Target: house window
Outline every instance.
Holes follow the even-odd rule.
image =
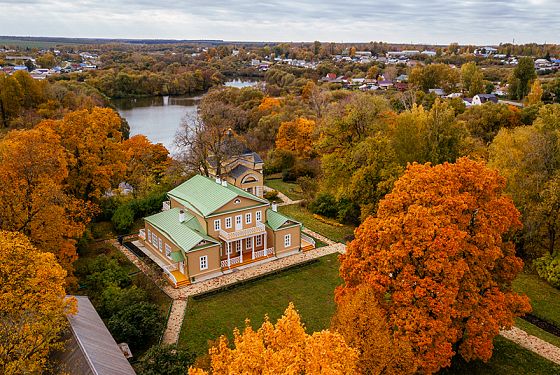
[[[165,255],[169,258],[171,259],[171,247],[167,244],[165,244]]]
[[[199,260],[200,262],[200,271],[208,269],[208,256],[204,255],[206,256],[201,256]]]
[[[163,242],[161,238],[159,238],[159,249],[161,253],[163,246]]]
[[[256,237],[256,245],[257,247],[262,245],[262,235],[260,235]]]
[[[245,220],[246,224],[251,224],[252,220],[252,215],[251,213],[247,213],[245,216]]]
[[[256,221],[260,223],[261,221],[262,223],[262,215],[261,211],[256,211],[255,215],[256,219]]]
[[[227,229],[231,229],[232,227],[232,219],[231,217],[227,217],[226,219],[225,217],[225,228]]]
[[[236,252],[239,253],[241,252],[241,240],[237,241],[236,242]]]
[[[284,236],[284,247],[288,247],[291,246],[291,234],[288,234]]]
[[[215,231],[219,231],[221,228],[221,223],[220,219],[216,219],[218,220],[214,220],[214,229]]]
[[[227,255],[231,255],[232,251],[232,248],[231,243],[227,243]]]
[[[147,236],[148,240],[148,243],[152,242],[151,241],[152,235],[151,230],[148,229],[148,238]]]
[[[239,199],[235,199],[234,202],[234,204],[238,204],[242,201]]]
[[[154,234],[152,234],[152,245],[157,248],[158,240],[156,235]]]
[[[246,241],[246,249],[252,249],[252,238],[247,238]]]

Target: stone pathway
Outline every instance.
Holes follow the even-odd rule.
[[[504,330],[500,332],[500,335],[533,352],[557,364],[560,364],[560,348],[553,345],[537,337],[530,335],[526,332],[516,327],[513,327],[509,330]]]
[[[280,191],[271,188],[263,185],[263,189],[266,193],[266,191],[271,191],[273,190],[277,192],[277,197],[283,201],[277,205],[281,206],[288,205],[297,204],[301,203],[304,200],[297,200],[295,201],[290,198]]]
[[[162,342],[166,344],[174,344],[178,342],[183,321],[187,305],[187,299],[174,299],[172,305],[167,324],[165,331],[163,335]]]

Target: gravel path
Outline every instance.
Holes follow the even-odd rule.
[[[504,330],[500,332],[502,336],[531,351],[557,364],[560,364],[560,348],[553,345],[537,337],[530,335],[526,332],[516,327],[513,327],[509,330]]]
[[[277,197],[283,201],[277,205],[281,206],[288,205],[297,204],[301,203],[304,200],[297,200],[295,201],[290,198],[280,191],[271,188],[263,185],[263,189],[266,193],[266,191],[273,191],[273,190],[277,192]]]

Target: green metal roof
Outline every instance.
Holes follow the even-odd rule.
[[[281,227],[287,222],[290,221],[296,224],[300,224],[301,225],[300,223],[290,218],[285,216],[278,212],[271,210],[273,209],[269,209],[266,211],[267,219],[267,223],[273,231],[277,230]]]
[[[263,203],[268,203],[267,200],[257,197],[229,183],[225,186],[217,183],[212,179],[200,175],[196,175],[191,178],[168,193],[169,196],[178,200],[187,207],[192,208],[203,216],[208,216],[232,200],[239,196]]]
[[[218,242],[214,239],[206,235],[200,231],[200,225],[198,221],[195,217],[187,212],[185,212],[185,220],[183,223],[179,222],[179,208],[170,209],[145,218],[146,221],[151,224],[159,230],[184,251],[187,252],[197,247],[198,244],[202,241],[206,241],[217,244]]]
[[[171,259],[174,261],[179,262],[184,260],[184,256],[183,256],[182,252],[172,252],[171,255]]]

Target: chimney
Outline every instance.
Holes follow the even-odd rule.
[[[276,203],[272,203],[272,211],[277,212],[277,209],[278,207]]]
[[[180,210],[179,213],[179,222],[182,223],[185,221],[185,214],[184,210]]]
[[[221,185],[225,187],[229,186],[228,185],[228,184],[226,180],[222,180]]]
[[[215,181],[218,185],[219,184],[221,183],[221,179],[218,177],[216,177]]]

